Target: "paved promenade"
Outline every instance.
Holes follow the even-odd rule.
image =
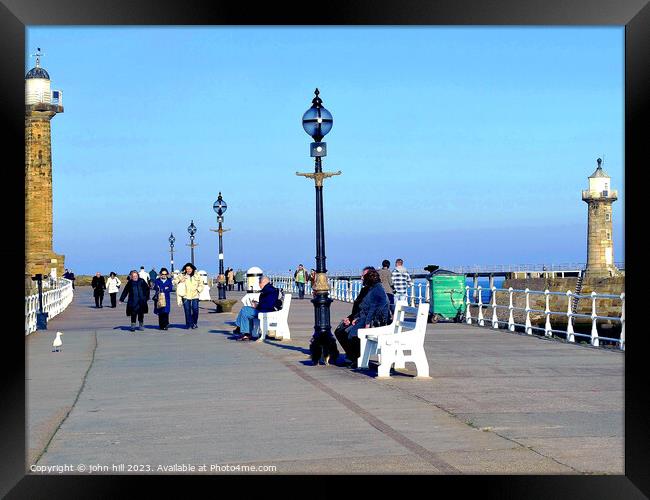
[[[68,309],[49,323],[49,330],[27,336],[28,465],[49,466],[63,465],[108,466],[106,473],[117,473],[113,465],[138,466],[143,471],[164,473],[160,467],[206,466],[208,474],[213,465],[275,466],[264,474],[305,473],[548,474],[624,474],[624,354],[484,328],[452,324],[428,325],[425,345],[433,379],[416,381],[411,364],[387,380],[376,379],[376,365],[366,372],[331,366],[311,366],[307,349],[313,323],[313,305],[307,300],[293,300],[289,317],[292,340],[257,343],[236,342],[230,338],[239,304],[233,313],[215,313],[213,304],[202,303],[198,330],[185,330],[182,309],[173,305],[170,330],[159,332],[155,314],[145,316],[145,330],[131,333],[123,305],[95,310],[90,287],[78,287]],[[351,303],[332,303],[332,325],[350,311]],[[57,330],[63,331],[64,351],[52,354],[50,346]],[[239,298],[243,294],[230,291],[229,298]],[[233,473],[213,468],[212,473]]]

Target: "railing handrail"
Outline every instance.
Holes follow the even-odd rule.
[[[74,293],[71,280],[64,278],[57,278],[55,287],[43,292],[42,293],[42,304],[43,312],[48,313],[48,320],[54,317],[63,311],[72,301]],[[25,296],[25,335],[28,335],[37,329],[36,315],[39,310],[39,296],[38,293]]]
[[[622,351],[625,346],[625,294],[600,294],[594,291],[589,294],[576,294],[570,291],[565,292],[543,291],[526,289],[522,290],[511,288],[505,289],[494,286],[490,288],[465,286],[465,290],[466,322],[472,325],[471,306],[478,307],[477,324],[484,327],[486,320],[483,315],[483,309],[492,309],[491,327],[498,328],[500,323],[506,323],[509,330],[514,331],[516,326],[524,327],[527,334],[532,334],[533,330],[544,330],[546,336],[552,336],[552,333],[565,333],[569,342],[575,342],[575,336],[591,337],[591,345],[600,346],[600,340],[610,340],[618,343]],[[328,281],[330,288],[330,297],[335,300],[353,302],[361,289],[361,279],[330,277]],[[414,306],[423,302],[430,303],[431,295],[428,283],[411,283],[407,296],[410,305]],[[621,316],[603,316],[596,313],[596,302],[602,299],[617,299],[621,301]],[[597,320],[618,321],[622,326],[620,339],[612,339],[598,335]],[[293,275],[270,275],[271,282],[276,286],[286,291],[296,292]],[[588,318],[592,320],[592,329],[591,336],[573,332],[573,318]],[[549,305],[550,296],[566,296],[568,303],[567,311],[551,311]],[[574,300],[588,299],[592,300],[592,314],[575,313],[572,307]],[[551,316],[566,316],[568,320],[566,331],[552,330],[550,320]],[[530,308],[530,295],[543,295],[547,298],[545,310]],[[544,328],[533,327],[530,316],[531,313],[546,314],[546,323]],[[526,299],[526,307],[514,307],[513,302],[514,294],[524,294]],[[510,305],[496,304],[497,293],[509,293]],[[522,311],[526,313],[526,320],[524,324],[515,323],[514,311]],[[499,320],[496,313],[498,309],[509,309],[509,321]],[[490,291],[490,303],[483,303],[483,292]],[[304,293],[311,294],[311,285],[307,282]],[[475,296],[474,302],[469,296]]]

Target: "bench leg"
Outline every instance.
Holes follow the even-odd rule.
[[[429,366],[425,351],[423,347],[414,352],[413,360],[416,366],[417,374],[417,378],[431,378],[429,374]]]
[[[282,326],[278,325],[278,329],[283,340],[289,340],[291,339],[290,332],[288,324],[289,323],[285,320],[286,321],[282,321]]]
[[[405,357],[404,352],[401,346],[396,346],[395,364],[395,368],[404,369],[405,367]]]
[[[364,369],[368,368],[369,359],[371,354],[372,346],[373,342],[369,342],[365,337],[360,337],[360,348],[361,356],[358,358],[357,363],[358,368]]]
[[[380,363],[378,367],[378,377],[382,377],[382,378],[390,376],[390,370],[394,362],[396,357],[395,346],[391,345],[387,345],[383,344],[380,348],[382,354],[381,357]]]

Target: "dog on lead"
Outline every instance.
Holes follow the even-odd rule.
[[[318,365],[322,362],[324,365],[335,364],[339,356],[339,352],[337,346],[337,342],[333,335],[329,335],[323,334],[319,335],[314,331],[310,344],[310,357],[314,366]]]

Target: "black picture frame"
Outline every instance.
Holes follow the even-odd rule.
[[[644,226],[642,182],[636,182],[650,155],[645,150],[644,126],[648,121],[648,99],[650,84],[650,7],[647,0],[520,0],[446,0],[442,1],[412,0],[401,1],[370,0],[313,4],[280,4],[273,2],[252,6],[248,3],[217,1],[142,1],[112,0],[91,3],[83,0],[2,0],[0,7],[0,92],[5,129],[3,133],[5,204],[5,239],[2,248],[7,274],[2,289],[4,318],[9,327],[4,329],[3,395],[0,482],[0,493],[10,498],[56,498],[60,496],[111,497],[126,493],[124,481],[145,480],[148,486],[166,487],[171,478],[132,476],[25,476],[25,378],[24,340],[20,336],[16,311],[23,307],[19,301],[22,279],[15,281],[8,271],[24,260],[24,224],[16,207],[24,206],[24,180],[16,168],[24,158],[24,61],[25,27],[29,25],[387,25],[548,25],[625,26],[626,35],[625,122],[625,202],[626,226],[635,230],[625,231],[626,293],[626,314],[627,332],[625,360],[626,407],[625,412],[625,476],[420,476],[414,479],[431,494],[440,494],[442,488],[451,487],[450,494],[463,496],[468,490],[479,489],[482,498],[643,498],[650,495],[649,420],[646,416],[649,407],[648,372],[644,346],[648,344],[641,323],[643,316],[640,256]],[[280,480],[297,495],[311,494],[309,477],[286,478],[245,476],[246,484]],[[379,476],[358,481],[366,485],[364,495],[396,485],[407,486],[401,477]],[[242,477],[219,477],[219,489],[225,488],[225,481],[241,483]],[[195,480],[209,480],[203,477],[190,476]]]

